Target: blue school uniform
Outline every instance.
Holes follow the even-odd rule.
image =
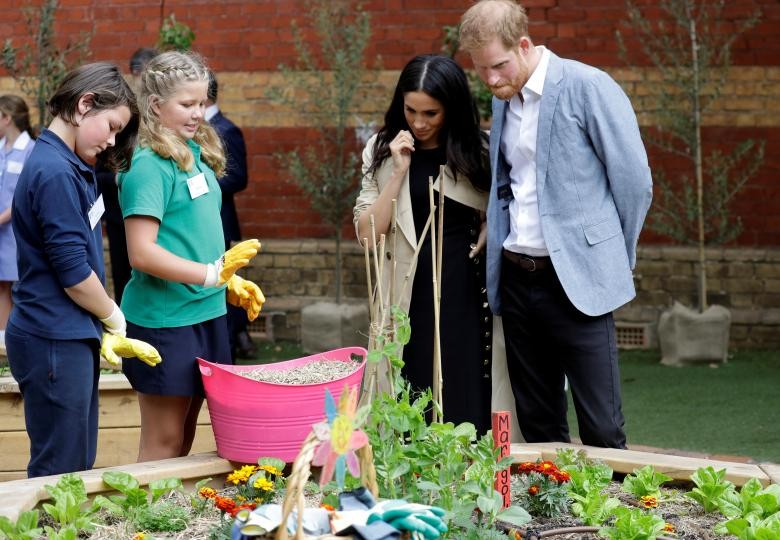
[[[6,138],[0,139],[0,212],[4,211],[11,206],[14,191],[20,174],[26,161],[34,146],[34,142],[27,131],[23,131],[14,142],[10,150],[6,151]],[[0,225],[0,281],[17,281],[16,245],[10,219],[9,221]]]
[[[69,299],[64,289],[82,282],[93,272],[104,282],[100,203],[94,169],[85,163],[52,131],[43,130],[19,178],[13,200],[12,222],[17,244],[19,277],[12,291],[14,304],[6,333],[6,345],[9,364],[23,396],[27,431],[31,441],[31,459],[27,469],[29,477],[85,470],[94,464],[97,440],[97,385],[99,374],[99,345],[102,329],[101,321]]]

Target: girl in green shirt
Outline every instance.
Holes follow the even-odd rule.
[[[128,336],[144,340],[156,347],[164,361],[154,369],[124,361],[123,370],[138,394],[141,416],[139,462],[188,455],[193,440],[197,419],[203,400],[203,388],[195,357],[217,362],[230,363],[230,355],[226,322],[225,285],[228,291],[228,301],[245,308],[251,321],[257,317],[264,298],[258,286],[235,275],[235,271],[248,263],[260,247],[258,240],[246,240],[224,253],[223,235],[220,215],[221,193],[216,177],[224,172],[225,158],[220,139],[204,118],[208,79],[207,68],[195,54],[172,51],[154,57],[142,73],[138,98],[141,115],[139,142],[129,171],[119,177],[120,202],[125,225],[132,274],[123,295],[122,308],[128,322]]]

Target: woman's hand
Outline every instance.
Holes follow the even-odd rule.
[[[393,167],[394,171],[403,176],[409,168],[411,160],[411,154],[414,150],[414,139],[411,133],[407,130],[401,130],[390,143],[389,146],[393,161]]]
[[[487,230],[487,226],[486,221],[482,220],[480,227],[480,230],[476,244],[471,244],[470,247],[469,258],[473,258],[477,255],[482,251],[486,244]]]

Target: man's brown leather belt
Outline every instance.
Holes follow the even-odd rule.
[[[503,249],[503,257],[512,264],[528,272],[533,272],[547,269],[552,267],[550,257],[533,257],[526,255],[517,253]]]

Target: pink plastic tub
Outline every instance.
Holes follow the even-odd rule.
[[[360,347],[349,347],[324,352],[310,356],[263,366],[252,365],[240,366],[217,364],[198,358],[218,454],[225,459],[245,463],[255,463],[259,457],[275,457],[291,463],[299,452],[302,443],[314,424],[324,419],[324,399],[326,387],[337,400],[345,384],[360,386],[365,367],[367,351]],[[261,368],[271,370],[283,370],[293,368],[314,361],[349,361],[351,353],[363,357],[362,363],[355,363],[355,371],[344,377],[324,383],[295,385],[279,384],[253,380],[236,374]]]

